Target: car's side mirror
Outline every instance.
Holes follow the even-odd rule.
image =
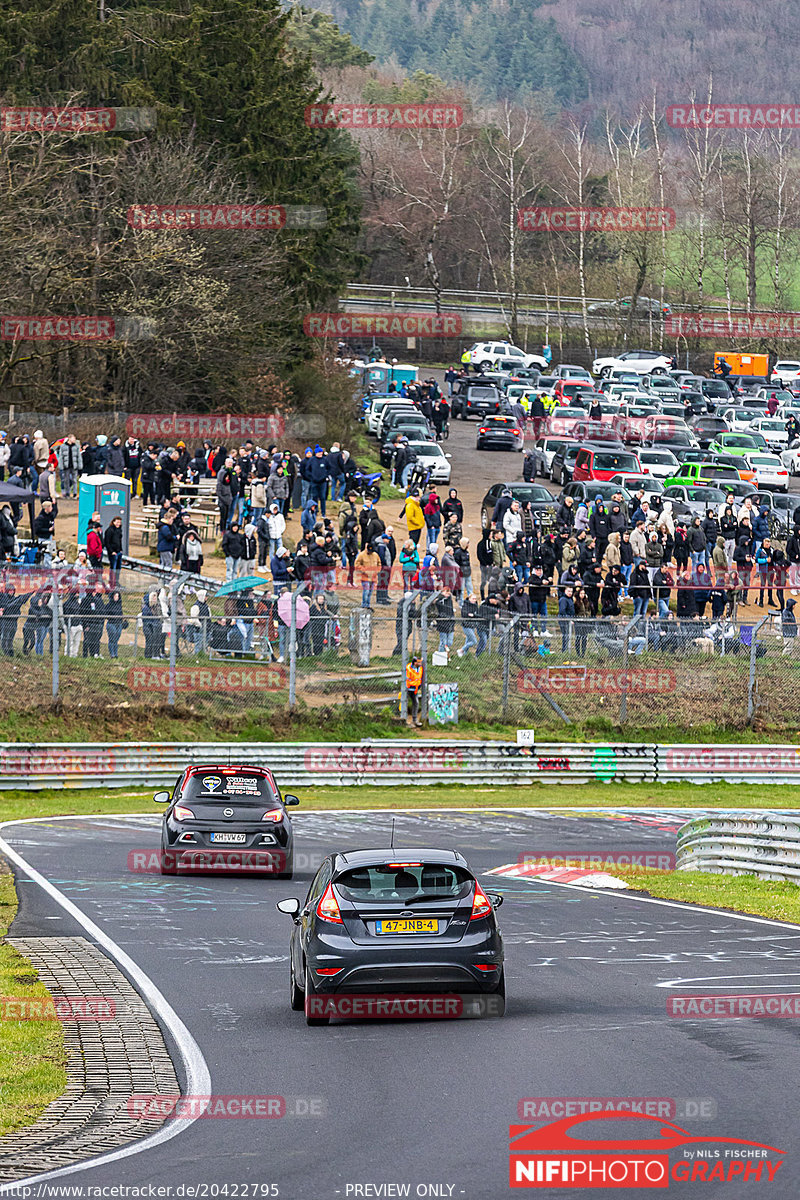
[[[502,894],[491,892],[487,892],[486,894],[492,905],[493,909],[497,909],[503,904],[504,898]]]
[[[288,898],[276,903],[276,908],[281,912],[294,918],[297,916],[300,910],[300,901],[296,898]]]
[[[452,454],[447,454],[444,456],[448,459],[452,459]]]
[[[290,794],[286,794],[283,799],[284,806],[295,806],[300,804],[300,800],[296,795]]]
[[[159,791],[153,795],[153,802],[159,804],[166,804],[170,802],[171,797],[169,791]]]

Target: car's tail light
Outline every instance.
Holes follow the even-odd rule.
[[[262,821],[272,821],[277,823],[283,820],[283,811],[280,809],[274,809],[268,811],[263,814]]]
[[[488,431],[486,427],[480,427],[479,429],[479,433],[484,434]]]
[[[512,434],[515,436],[521,436],[521,430],[517,429],[513,429]]]
[[[345,968],[315,968],[315,974],[319,976],[333,976],[341,972]]]
[[[474,965],[477,970],[485,972],[491,972],[499,970],[501,964],[495,964],[475,963]]]
[[[490,901],[478,883],[476,881],[471,915],[470,920],[484,917],[491,912],[492,906]]]
[[[337,900],[333,891],[332,883],[329,883],[323,895],[318,903],[316,910],[318,916],[330,922],[343,923]]]
[[[391,869],[398,869],[415,867],[419,867],[423,864],[420,862],[392,862],[385,865]]]
[[[186,807],[181,805],[176,805],[173,811],[173,815],[176,819],[181,821],[195,818],[193,811]]]

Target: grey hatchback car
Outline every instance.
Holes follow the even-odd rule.
[[[320,998],[468,994],[494,997],[491,1013],[502,1015],[505,996],[503,941],[494,914],[503,897],[483,890],[461,854],[452,850],[382,848],[335,853],[327,856],[313,880],[303,906],[295,898],[279,901],[277,908],[294,919],[290,951],[290,1004],[293,1010],[305,1010],[308,1025],[327,1024],[331,1015],[359,1015],[356,1010],[323,1005]]]

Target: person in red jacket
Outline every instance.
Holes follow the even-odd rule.
[[[87,536],[87,554],[90,562],[93,568],[98,574],[102,575],[103,567],[103,556],[104,550],[103,541],[100,532],[101,527],[100,522],[90,521]]]

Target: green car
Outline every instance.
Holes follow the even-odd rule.
[[[682,463],[679,473],[665,480],[664,484],[665,488],[672,486],[693,486],[706,483],[715,482],[721,485],[723,481],[738,482],[742,479],[740,474],[734,467],[712,462],[687,462]]]
[[[711,453],[731,455],[742,457],[756,450],[769,450],[766,441],[763,436],[757,433],[736,433],[731,432],[721,434],[708,446]]]

